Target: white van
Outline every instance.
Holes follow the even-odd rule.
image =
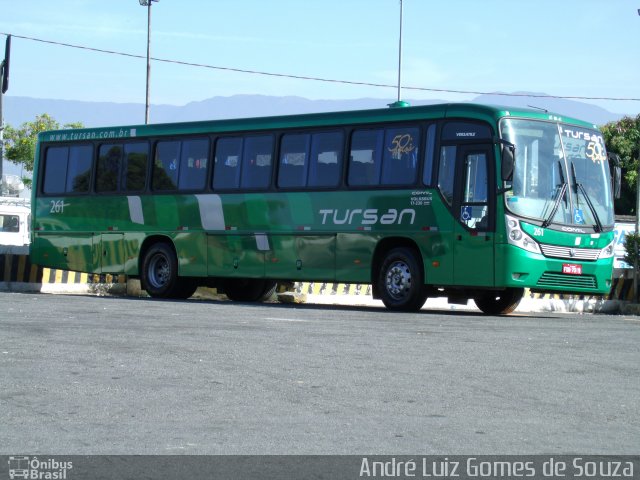
[[[4,254],[9,250],[17,250],[15,249],[8,249],[4,247],[28,247],[30,240],[30,205],[27,199],[12,197],[0,197],[0,251],[4,250]]]

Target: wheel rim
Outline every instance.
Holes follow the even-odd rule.
[[[148,271],[148,275],[149,281],[154,288],[162,288],[168,284],[171,274],[171,269],[168,258],[161,254],[154,255],[149,264]]]
[[[387,291],[392,298],[396,300],[401,300],[407,297],[412,285],[412,278],[411,271],[408,265],[401,261],[395,261],[388,269],[386,274],[385,283]]]

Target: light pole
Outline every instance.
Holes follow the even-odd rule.
[[[4,150],[4,126],[3,109],[2,98],[4,93],[8,90],[9,82],[10,55],[11,45],[11,34],[6,37],[5,54],[4,60],[0,63],[0,197],[2,194],[2,180],[3,172]]]
[[[634,299],[636,303],[640,303],[640,288],[639,281],[640,281],[638,269],[638,261],[639,247],[637,241],[634,246],[635,247],[634,278],[633,287],[634,285]],[[637,187],[636,196],[636,220],[635,231],[636,235],[640,234],[640,152],[639,155],[639,164],[637,174],[636,189]],[[639,16],[640,14],[640,9],[636,9]]]
[[[403,0],[399,0],[400,6],[400,12],[399,19],[400,23],[399,30],[398,55],[398,69],[397,92],[397,98],[396,102],[390,104],[387,106],[394,108],[400,107],[404,107],[408,106],[408,103],[401,100],[402,78],[402,58],[403,16]]]
[[[146,85],[146,91],[145,114],[145,124],[149,124],[150,100],[150,76],[151,70],[150,57],[151,37],[150,39],[151,31],[151,7],[153,2],[158,0],[139,0],[140,5],[147,7],[148,15],[147,43],[147,56]]]
[[[639,163],[637,179],[636,206],[636,234],[640,233],[640,152],[639,155]],[[640,15],[640,9],[637,9],[638,15]]]
[[[398,76],[397,99],[398,104],[401,100],[401,92],[402,70],[402,39],[403,17],[403,5],[402,0],[400,0],[400,14],[399,37],[399,41],[398,64]]]

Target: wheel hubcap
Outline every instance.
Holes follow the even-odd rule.
[[[411,287],[411,272],[408,265],[402,261],[398,261],[393,263],[387,271],[386,278],[386,288],[391,297],[397,300],[402,299],[407,295]]]
[[[149,265],[149,282],[156,288],[163,288],[169,281],[171,272],[169,263],[167,258],[163,255],[158,254],[153,257]]]

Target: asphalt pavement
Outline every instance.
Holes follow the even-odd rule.
[[[523,314],[492,318],[473,311],[429,310],[414,314],[396,314],[377,307],[261,304],[240,304],[223,301],[162,301],[147,299],[35,294],[0,293],[0,443],[3,454],[423,454],[518,454],[559,453],[637,454],[640,437],[640,383],[638,379],[640,327],[639,317],[583,314]]]

